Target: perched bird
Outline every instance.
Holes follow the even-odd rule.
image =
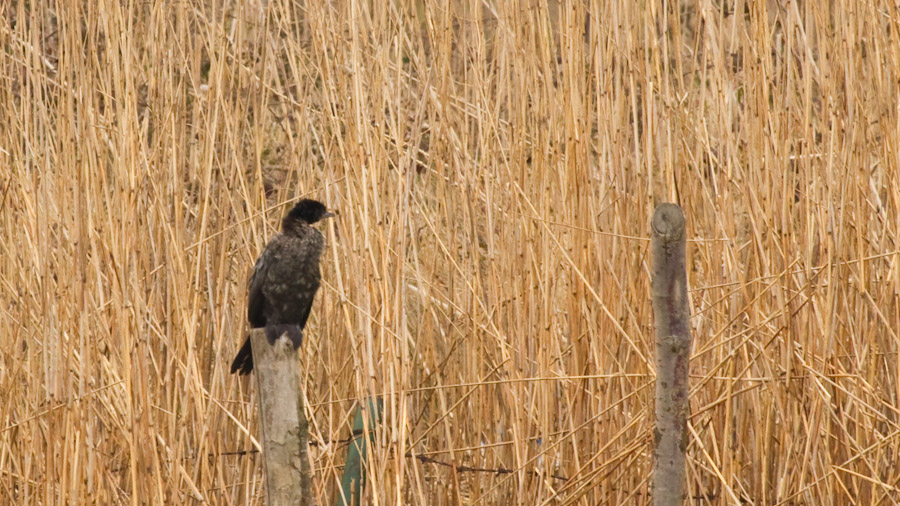
[[[324,241],[322,234],[311,225],[322,219],[333,216],[321,202],[304,198],[282,219],[282,232],[272,238],[258,258],[250,282],[248,301],[248,319],[252,328],[265,328],[268,340],[272,343],[282,334],[286,332],[297,349],[302,339],[302,331],[307,322],[313,300],[320,283],[319,259],[323,249]],[[231,365],[231,372],[246,375],[253,371],[253,358],[249,335]]]

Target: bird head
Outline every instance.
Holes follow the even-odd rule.
[[[324,218],[331,217],[335,215],[326,209],[325,205],[315,200],[309,199],[303,199],[298,202],[288,214],[285,221],[289,220],[294,222],[298,221],[305,224],[312,224],[317,222]]]

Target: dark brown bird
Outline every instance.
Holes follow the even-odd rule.
[[[265,328],[268,340],[272,343],[282,334],[286,332],[296,348],[300,345],[303,331],[309,316],[311,306],[320,284],[319,258],[323,249],[324,241],[322,234],[311,225],[324,218],[333,216],[321,202],[304,198],[282,220],[282,232],[274,236],[266,246],[256,262],[249,289],[248,302],[248,319],[252,328]],[[246,375],[253,371],[253,358],[249,335],[231,365],[231,372]]]

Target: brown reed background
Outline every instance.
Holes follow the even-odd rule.
[[[365,504],[648,504],[655,344],[649,293],[648,223],[655,203],[675,200],[687,211],[694,344],[688,474],[693,504],[897,504],[900,499],[900,235],[900,8],[885,1],[648,2],[364,2],[30,1],[0,2],[0,220],[3,236],[0,263],[0,504],[264,504],[261,458],[256,452],[255,383],[228,374],[229,361],[245,334],[245,288],[252,263],[288,206],[301,195],[321,199],[341,214],[323,227],[328,244],[320,290],[302,350],[318,502],[331,505],[344,458],[350,413],[359,399],[383,395],[386,417],[371,457]],[[418,455],[456,466],[513,470],[504,474],[457,469],[414,459]]]

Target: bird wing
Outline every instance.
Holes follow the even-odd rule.
[[[307,297],[302,301],[303,306],[301,310],[299,322],[298,322],[301,330],[304,329],[308,319],[315,295],[318,288],[318,284],[317,282],[310,292],[308,297]]]
[[[309,233],[313,235],[309,236],[307,257],[304,262],[307,275],[306,290],[302,294],[301,304],[298,322],[301,330],[305,328],[315,296],[320,286],[320,276],[318,262],[322,247],[322,236],[316,229],[310,229]]]
[[[252,328],[266,327],[266,320],[265,309],[266,301],[263,289],[267,271],[270,265],[269,254],[270,248],[267,246],[260,255],[256,262],[250,282],[248,298],[248,320]]]

